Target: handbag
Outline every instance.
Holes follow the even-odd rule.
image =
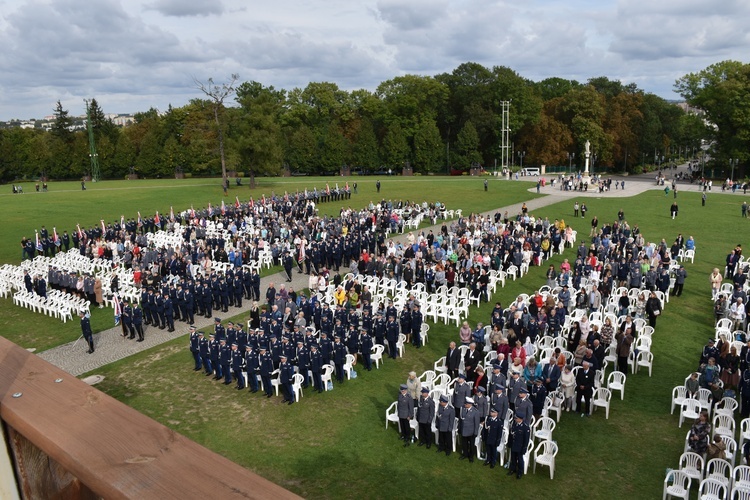
[[[659,316],[661,314],[661,310],[655,310],[654,312],[653,310],[653,315],[655,316]]]

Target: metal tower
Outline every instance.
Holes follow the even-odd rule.
[[[501,145],[501,168],[503,170],[509,167],[509,160],[511,159],[510,148],[511,146],[509,138],[510,133],[509,122],[509,110],[511,102],[509,101],[501,101],[502,111]]]
[[[93,126],[90,113],[89,101],[85,99],[87,119],[87,127],[89,139],[89,153],[91,165],[91,177],[94,182],[98,182],[100,178],[100,170],[98,162],[98,156],[96,149],[93,131]]]

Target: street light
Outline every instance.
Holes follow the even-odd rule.
[[[525,157],[526,153],[525,151],[518,151],[518,155],[520,159],[520,169],[523,170],[523,158]]]
[[[568,153],[569,163],[569,174],[572,170],[572,161],[575,157],[575,153]]]
[[[597,154],[595,153],[593,154],[592,155],[592,160],[590,172],[590,174],[592,177],[594,173],[594,169],[597,158]]]

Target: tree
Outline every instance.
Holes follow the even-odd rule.
[[[372,123],[369,119],[364,119],[360,121],[352,146],[351,158],[350,163],[366,169],[370,169],[378,167],[380,163],[377,140]]]
[[[293,171],[310,174],[316,173],[317,161],[316,157],[317,153],[317,141],[311,129],[305,124],[301,124],[295,128],[290,128],[287,132],[288,136],[286,140],[285,156],[285,161]]]
[[[388,167],[396,170],[400,170],[408,159],[409,149],[408,143],[403,131],[398,123],[394,123],[387,128],[382,145],[382,157]]]
[[[415,169],[425,173],[436,172],[441,170],[443,154],[443,148],[439,130],[434,119],[428,118],[424,118],[419,124],[414,136],[414,157]]]
[[[217,131],[219,146],[219,152],[221,161],[222,179],[224,183],[228,182],[224,146],[224,133],[220,117],[223,113],[225,99],[234,93],[235,89],[234,85],[239,78],[239,74],[232,74],[228,83],[219,84],[215,84],[212,78],[209,78],[205,84],[194,78],[194,82],[199,90],[209,97],[212,103],[213,114]]]
[[[250,173],[250,188],[255,188],[255,175],[278,175],[281,169],[283,157],[281,126],[279,122],[279,115],[283,101],[283,94],[279,94],[272,86],[266,88],[256,82],[251,82],[243,85],[238,93],[238,100],[240,107],[236,114],[235,127],[232,136],[232,148],[237,151],[241,163]]]
[[[66,143],[71,143],[73,136],[71,129],[73,122],[69,115],[69,111],[64,109],[63,108],[61,103],[58,99],[54,111],[54,120],[51,129],[52,134],[54,135],[59,139]]]
[[[479,144],[479,137],[476,129],[471,121],[468,120],[457,136],[456,147],[456,165],[462,169],[467,169],[476,163],[482,163],[482,157],[478,150]]]

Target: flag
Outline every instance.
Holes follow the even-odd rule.
[[[103,219],[100,220],[101,224],[102,231],[102,235],[103,237],[106,233],[106,226]]]
[[[125,229],[125,220],[124,215],[121,215],[120,223],[121,229]]]
[[[138,212],[137,226],[140,227],[144,226],[143,225],[142,217],[141,216],[140,212]]]
[[[53,240],[55,245],[59,247],[60,245],[61,247],[61,241],[56,231],[56,229],[57,228],[53,227]]]
[[[249,207],[252,208],[254,207],[254,201],[252,197],[251,196],[249,203]]]
[[[158,211],[157,210],[155,214],[154,221],[155,225],[160,226],[161,226],[161,222]]]
[[[326,183],[326,194],[330,194],[330,188],[328,183]]]
[[[262,196],[262,205],[264,206],[266,205],[266,201],[264,193]]]
[[[286,202],[290,201],[289,200],[288,192],[286,191],[285,190],[284,201]]]
[[[224,215],[225,215],[226,211],[226,208],[224,200],[222,198],[221,207],[221,214]]]
[[[172,205],[171,207],[170,205],[170,220],[173,221],[175,220],[173,209]]]
[[[121,304],[120,300],[117,294],[115,293],[113,297],[114,309],[114,315],[115,325],[113,326],[117,326],[120,324],[120,320],[122,311]]]
[[[79,239],[81,239],[83,238],[83,234],[81,228],[80,229],[80,224],[77,224],[77,232]]]
[[[213,211],[210,201],[208,204],[208,211],[209,217],[212,217],[213,215]]]
[[[195,218],[195,211],[192,204],[191,205],[191,210],[190,212],[191,218]]]
[[[241,206],[241,205],[238,197],[236,196],[235,208],[236,207],[238,210]]]
[[[35,230],[36,248],[37,251],[41,252],[43,251],[43,247],[40,241],[38,231]]]
[[[345,190],[348,191],[349,189],[349,187],[348,180],[345,185]]]
[[[300,243],[300,247],[299,251],[298,262],[302,263],[305,260],[306,256],[306,251],[305,244],[306,242],[303,238]]]

